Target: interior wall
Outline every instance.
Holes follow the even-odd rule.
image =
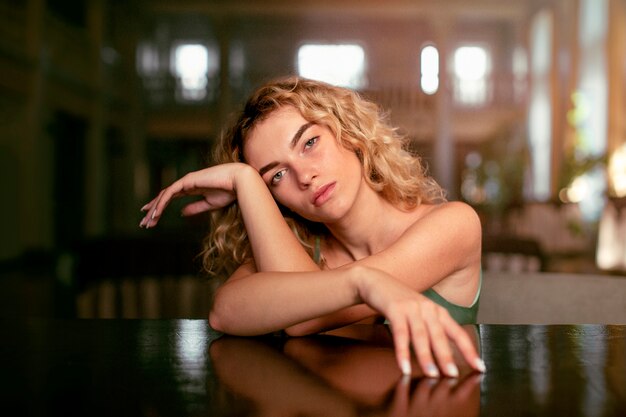
[[[260,8],[246,8],[247,2],[201,2],[163,2],[84,0],[83,12],[69,16],[62,10],[50,10],[64,3],[29,0],[19,3],[0,1],[0,147],[3,159],[1,186],[15,195],[3,208],[7,215],[0,221],[3,235],[16,237],[4,240],[0,246],[0,259],[8,259],[30,248],[55,249],[55,181],[54,132],[49,131],[60,111],[85,120],[84,220],[78,220],[82,237],[136,233],[140,205],[170,179],[205,164],[206,150],[232,112],[239,107],[252,89],[267,79],[296,71],[296,51],[303,42],[355,42],[364,46],[368,59],[369,93],[390,110],[392,118],[409,133],[433,170],[437,162],[434,156],[443,126],[452,140],[452,156],[457,183],[460,177],[466,154],[481,147],[483,143],[505,137],[522,125],[526,116],[525,97],[516,98],[512,85],[512,54],[518,46],[526,47],[527,27],[533,12],[550,6],[557,15],[557,44],[554,57],[559,64],[553,76],[556,92],[555,171],[560,165],[559,152],[567,138],[566,113],[576,67],[576,50],[571,44],[576,18],[570,0],[533,0],[516,2],[500,7],[491,1],[492,13],[483,13],[485,5],[442,4],[439,11],[424,2],[394,2],[386,13],[376,13],[376,7],[346,0],[335,14],[326,5],[302,4],[292,10],[279,1],[268,4],[279,12],[273,14]],[[242,72],[221,74],[216,82],[220,91],[216,101],[199,105],[181,105],[171,101],[162,106],[151,105],[136,68],[136,44],[146,40],[156,42],[165,52],[174,41],[195,39],[210,41],[222,47],[222,58],[232,59],[231,51],[240,50],[246,62]],[[492,52],[495,102],[487,108],[462,108],[449,104],[447,118],[438,118],[439,100],[419,92],[419,49],[427,42],[443,45],[446,61],[456,46],[470,42],[486,44]],[[625,71],[619,53],[624,43],[620,29],[613,29],[615,54],[612,78],[617,86]],[[612,144],[624,143],[618,99],[612,108]],[[619,28],[619,8],[611,15]],[[611,4],[622,5],[622,15],[624,0],[612,0]],[[445,94],[451,94],[452,83],[445,86]],[[222,69],[229,69],[232,62],[222,63]]]

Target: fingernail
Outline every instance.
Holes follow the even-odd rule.
[[[151,220],[154,220],[156,214],[156,210],[154,210],[151,215]]]
[[[475,361],[475,367],[479,372],[484,373],[486,372],[486,366],[484,362],[481,358],[477,358]]]
[[[139,227],[143,228],[145,224],[146,220],[145,216],[141,221],[139,225]]]
[[[436,365],[432,363],[431,363],[426,366],[426,375],[432,378],[436,378],[440,376],[439,371]]]
[[[455,378],[459,376],[459,372],[457,367],[453,364],[448,364],[446,367],[447,375],[451,377]]]
[[[411,373],[411,367],[410,362],[406,359],[401,361],[401,370],[404,375],[410,375]]]
[[[146,206],[145,204],[142,208],[141,206],[140,212],[141,210],[142,212],[146,210],[148,205],[147,203]]]

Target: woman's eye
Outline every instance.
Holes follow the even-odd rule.
[[[311,147],[317,142],[318,138],[317,136],[306,141],[305,146],[305,148],[309,148]]]
[[[271,178],[271,184],[273,185],[277,183],[281,180],[284,175],[285,171],[283,170],[279,171]]]

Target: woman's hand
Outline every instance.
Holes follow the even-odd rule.
[[[140,223],[140,227],[150,228],[156,225],[165,209],[172,199],[184,196],[202,196],[202,199],[187,205],[183,208],[182,215],[189,216],[204,212],[225,207],[236,200],[236,185],[242,173],[249,171],[258,175],[249,165],[241,163],[229,163],[214,166],[187,174],[162,190],[158,196],[142,207],[142,211],[147,213]]]
[[[468,335],[445,309],[383,272],[372,268],[354,267],[353,270],[356,288],[362,301],[378,311],[386,317],[390,324],[394,341],[397,363],[404,374],[411,374],[411,345],[416,355],[417,360],[425,375],[438,378],[440,369],[448,377],[459,377],[459,372],[454,360],[450,343],[455,343],[461,354],[470,366],[477,371],[484,372],[485,367]]]

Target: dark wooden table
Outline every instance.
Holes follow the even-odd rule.
[[[484,325],[466,328],[479,344],[488,369],[485,375],[474,374],[463,364],[459,379],[427,379],[416,373],[410,378],[402,378],[395,365],[390,336],[385,326],[353,326],[340,332],[304,338],[289,338],[278,335],[255,338],[221,336],[210,329],[205,320],[8,320],[0,321],[2,332],[0,347],[0,385],[2,414],[8,416],[104,415],[125,416],[480,416],[626,416],[626,327],[595,325],[560,326]]]

